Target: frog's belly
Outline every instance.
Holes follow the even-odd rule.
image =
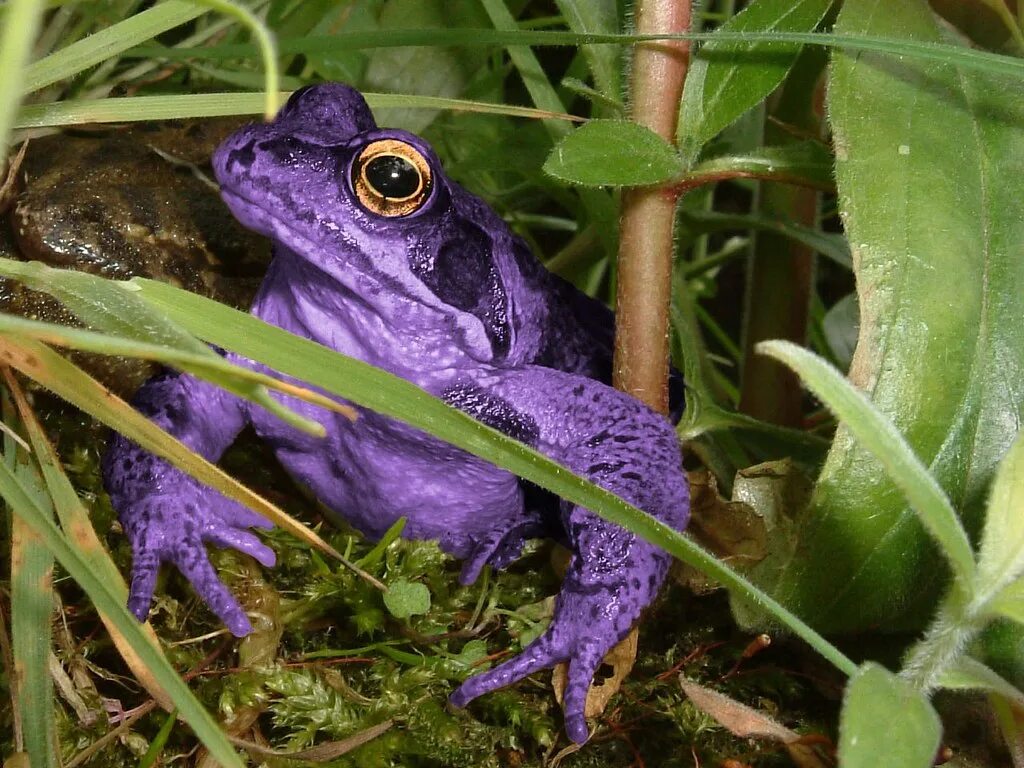
[[[310,488],[319,500],[369,537],[377,538],[402,516],[408,519],[403,535],[409,538],[437,539],[444,550],[458,557],[466,557],[475,541],[523,514],[522,493],[515,476],[404,424],[364,410],[355,423],[333,413],[324,420],[324,411],[290,400],[289,405],[326,424],[329,435],[319,439],[297,432],[262,411],[251,413],[256,432],[271,445],[282,464],[296,480]]]

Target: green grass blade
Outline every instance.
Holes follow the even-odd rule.
[[[0,313],[0,333],[8,333],[30,338],[50,345],[102,354],[126,356],[155,361],[191,374],[246,397],[252,392],[247,383],[278,391],[354,419],[356,415],[352,409],[316,392],[231,363],[218,355],[199,354],[119,336],[26,319]],[[323,436],[323,428],[315,422],[299,419],[294,426],[317,436]],[[248,397],[252,401],[262,405],[266,397]]]
[[[40,469],[62,529],[93,572],[101,578],[122,602],[127,602],[128,589],[116,566],[93,529],[89,514],[75,492],[48,438],[38,421],[16,379],[9,370],[5,368],[5,378],[22,422],[28,434],[34,457]],[[100,612],[100,616],[118,650],[139,682],[161,706],[171,709],[171,700],[133,648],[106,615]],[[142,627],[156,647],[158,639],[148,623]]]
[[[276,506],[244,486],[169,435],[82,371],[49,348],[31,340],[0,336],[0,360],[16,368],[49,390],[105,424],[117,429],[143,448],[166,460],[228,497],[263,515],[304,542],[346,565],[379,588],[384,589],[380,582],[351,565],[345,558],[313,531],[292,518]]]
[[[961,66],[993,74],[1024,78],[1024,59],[961,46],[870,36],[823,33],[771,32],[758,33],[748,32],[737,33],[719,32],[665,35],[583,34],[571,32],[486,29],[394,29],[379,31],[359,32],[278,40],[278,50],[281,55],[327,53],[338,48],[357,49],[403,46],[572,46],[599,44],[629,45],[641,42],[664,40],[714,41],[718,43],[781,45],[813,45],[855,51],[865,51]],[[249,43],[206,47],[166,49],[154,46],[141,46],[125,54],[138,58],[186,59],[191,58],[228,59],[251,57],[257,54],[257,48]]]
[[[177,712],[176,710],[169,713],[157,734],[150,744],[146,752],[140,760],[138,768],[152,768],[157,762],[170,737],[177,719]]]
[[[250,377],[226,376],[218,354],[159,313],[154,312],[132,292],[123,290],[120,284],[79,271],[53,268],[39,262],[25,262],[0,258],[0,275],[17,279],[35,290],[45,291],[59,300],[85,324],[121,337],[174,348],[183,355],[182,362],[203,378],[212,378],[217,385],[260,405],[282,420],[311,435],[323,436],[323,426],[298,414],[271,397],[264,387]]]
[[[57,51],[34,63],[27,69],[21,89],[22,93],[26,94],[77,74],[88,68],[125,51],[166,31],[189,21],[206,12],[201,4],[187,0],[166,0],[153,7]],[[3,68],[4,76],[8,77],[8,70]]]
[[[26,751],[33,766],[56,768],[59,764],[56,752],[56,730],[53,707],[54,702],[52,681],[49,670],[49,658],[52,648],[53,599],[52,594],[53,556],[24,522],[17,518],[12,521],[11,562],[11,630],[15,669],[19,679],[18,692]],[[37,489],[33,489],[37,497],[43,494]]]
[[[15,123],[15,116],[22,97],[22,82],[25,65],[28,61],[38,32],[42,15],[46,4],[38,0],[12,0],[7,5],[0,34],[0,103],[0,165],[4,165],[7,154],[10,133]]]
[[[970,584],[975,572],[975,562],[970,542],[948,498],[890,421],[885,417],[833,367],[809,351],[789,342],[771,341],[758,344],[757,350],[783,363],[796,372],[804,383],[847,427],[854,436],[882,465],[893,482],[900,488],[925,527],[939,544],[950,563],[961,587]]]
[[[14,124],[16,129],[62,126],[80,124],[159,120],[182,118],[258,114],[263,106],[263,93],[227,93],[145,96],[90,100],[72,100],[24,106],[17,114]],[[372,108],[396,107],[433,110],[439,109],[541,119],[577,121],[581,120],[561,111],[553,112],[537,109],[469,100],[414,95],[363,93]],[[286,100],[288,93],[281,93],[278,98]]]
[[[824,232],[795,224],[791,222],[753,214],[733,214],[708,211],[683,211],[680,215],[688,228],[701,234],[740,229],[770,232],[786,236],[816,251],[847,270],[852,269],[852,256],[848,242],[843,235]],[[696,269],[700,262],[691,262],[684,271],[684,276],[688,277],[692,276],[691,269]]]
[[[700,185],[733,178],[758,178],[794,184],[830,192],[835,186],[833,174],[834,160],[830,150],[820,142],[810,140],[790,145],[759,147],[743,154],[714,157],[700,163],[676,182],[690,188]]]
[[[964,690],[983,690],[1000,695],[1013,702],[1019,707],[1024,707],[1024,694],[1012,684],[986,665],[967,655],[961,655],[949,669],[945,670],[940,679],[940,686],[944,688]]]
[[[856,666],[808,625],[681,534],[609,492],[577,476],[561,465],[450,407],[409,382],[267,323],[250,315],[162,283],[136,278],[129,282],[139,287],[141,295],[200,338],[313,384],[321,389],[416,427],[533,482],[628,529],[663,548],[681,560],[705,572],[744,599],[758,605],[804,639],[841,670],[851,674]]]
[[[530,48],[516,44],[506,45],[508,54],[519,73],[535,105],[540,109],[553,112],[565,112],[565,107],[536,56]],[[517,25],[504,0],[480,0],[496,29],[507,33],[518,34]],[[554,142],[562,138],[569,133],[569,126],[563,123],[548,122],[544,124]]]
[[[127,638],[160,683],[168,692],[181,714],[213,756],[226,768],[242,768],[243,764],[217,724],[158,650],[150,642],[136,619],[130,614],[121,600],[68,542],[44,510],[35,503],[21,482],[5,464],[0,461],[0,492],[11,509],[42,542],[62,566],[87,594],[98,609],[107,615]]]

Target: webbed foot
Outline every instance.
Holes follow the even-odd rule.
[[[206,544],[233,548],[252,557],[268,568],[276,563],[275,553],[246,528],[271,528],[272,524],[259,515],[182,475],[181,487],[174,492],[148,495],[131,506],[131,514],[122,516],[122,524],[132,546],[133,558],[128,608],[142,622],[148,617],[161,562],[172,562],[189,581],[197,593],[236,637],[246,636],[253,629],[240,603],[218,576],[208,557]]]

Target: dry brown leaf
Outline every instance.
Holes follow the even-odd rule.
[[[767,534],[763,519],[746,503],[727,500],[720,495],[714,475],[704,469],[688,473],[691,497],[691,516],[687,531],[691,537],[722,560],[740,568],[754,564],[766,556],[767,549]],[[699,595],[718,588],[717,584],[699,571],[689,566],[679,564],[674,569],[675,579]]]
[[[812,747],[800,743],[802,736],[779,723],[770,717],[719,692],[712,690],[680,676],[680,684],[684,692],[695,706],[712,717],[735,736],[759,740],[777,742],[784,745],[795,763],[801,768],[826,768],[830,765]]]
[[[592,684],[588,692],[585,707],[585,715],[588,719],[602,714],[609,701],[619,690],[622,683],[632,669],[636,658],[638,643],[638,630],[635,625],[626,637],[609,651],[603,661],[602,666],[609,665],[613,673],[597,684]],[[568,664],[562,663],[554,668],[552,675],[552,684],[557,701],[561,706],[568,677]]]
[[[296,752],[282,752],[270,749],[258,744],[229,736],[230,741],[255,756],[323,763],[330,762],[379,736],[388,730],[394,725],[394,721],[388,720],[365,729],[345,739],[322,744]]]

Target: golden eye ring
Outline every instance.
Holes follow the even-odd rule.
[[[421,208],[429,198],[432,185],[432,173],[430,165],[422,153],[409,143],[395,139],[382,139],[367,144],[360,152],[352,168],[352,185],[358,200],[363,207],[374,214],[390,218],[410,215]]]

